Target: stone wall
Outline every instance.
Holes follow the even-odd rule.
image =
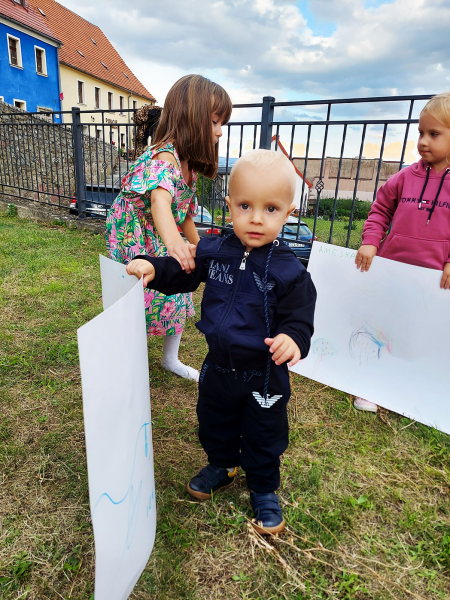
[[[73,150],[72,124],[62,124],[52,123],[45,115],[41,116],[32,115],[22,110],[0,102],[0,194],[9,201],[18,198],[39,202],[56,207],[68,207],[71,199],[75,194],[75,176]],[[82,135],[84,151],[84,168],[86,183],[96,185],[105,183],[106,179],[111,177],[118,160],[117,148],[101,140]]]
[[[378,159],[361,159],[357,190],[357,197],[361,200],[372,201],[375,188],[377,181]],[[352,197],[355,184],[358,165],[358,158],[343,158],[341,168],[338,196],[340,198],[347,198]],[[322,179],[324,186],[321,196],[323,198],[334,197],[336,192],[336,185],[340,159],[332,157],[325,157]],[[309,158],[306,171],[306,178],[312,185],[309,195],[310,202],[314,203],[317,194],[315,186],[319,179],[321,162],[321,158]],[[377,186],[377,190],[394,174],[399,170],[399,161],[382,161]],[[302,174],[305,164],[305,158],[294,158],[293,162]]]

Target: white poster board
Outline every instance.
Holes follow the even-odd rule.
[[[362,273],[355,266],[356,251],[314,241],[308,268],[317,290],[317,301],[315,317],[315,330],[309,355],[294,366],[293,371],[322,383],[370,401],[395,412],[450,434],[450,290],[441,290],[439,286],[442,272],[409,265],[377,257],[368,272]]]
[[[121,298],[127,294],[136,284],[136,277],[128,275],[126,271],[126,265],[110,259],[103,255],[99,255],[101,276],[103,308],[105,311]]]
[[[95,600],[126,600],[145,567],[154,544],[156,525],[156,515],[148,363],[143,287],[142,282],[134,279],[132,289],[101,314],[78,330],[78,338],[82,383],[90,500],[96,550]],[[114,281],[106,285],[120,298],[120,290],[114,292]]]

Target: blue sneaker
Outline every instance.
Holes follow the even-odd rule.
[[[211,499],[212,495],[218,491],[230,487],[234,482],[235,477],[237,470],[236,466],[232,472],[225,468],[220,468],[208,463],[195,477],[193,477],[187,485],[187,490],[190,495],[200,500],[206,500]]]
[[[250,501],[254,514],[254,518],[252,524],[255,530],[261,534],[276,534],[284,530],[285,524],[277,495],[274,492],[270,493],[260,493],[250,492]]]

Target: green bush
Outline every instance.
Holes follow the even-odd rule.
[[[357,225],[356,221],[352,221],[351,230],[355,230],[357,229]],[[349,223],[348,222],[344,224],[343,229],[348,231],[349,225]]]
[[[17,208],[14,204],[8,204],[7,206],[7,210],[6,212],[7,216],[12,217],[16,217],[18,213]]]
[[[371,207],[372,203],[368,201],[361,201],[356,198],[353,214],[353,220],[366,220]],[[336,205],[336,218],[351,217],[352,198],[342,198],[337,200]],[[318,211],[318,215],[330,218],[332,216],[334,203],[334,198],[321,198],[319,202]]]

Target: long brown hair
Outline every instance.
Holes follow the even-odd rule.
[[[221,118],[223,125],[229,121],[232,109],[232,103],[226,91],[219,85],[199,75],[187,75],[178,80],[169,91],[165,101],[161,116],[152,144],[153,148],[161,147],[167,143],[173,143],[181,160],[187,160],[189,169],[200,173],[209,178],[215,177],[218,165],[218,144],[214,144],[213,137],[211,115],[216,114]]]

